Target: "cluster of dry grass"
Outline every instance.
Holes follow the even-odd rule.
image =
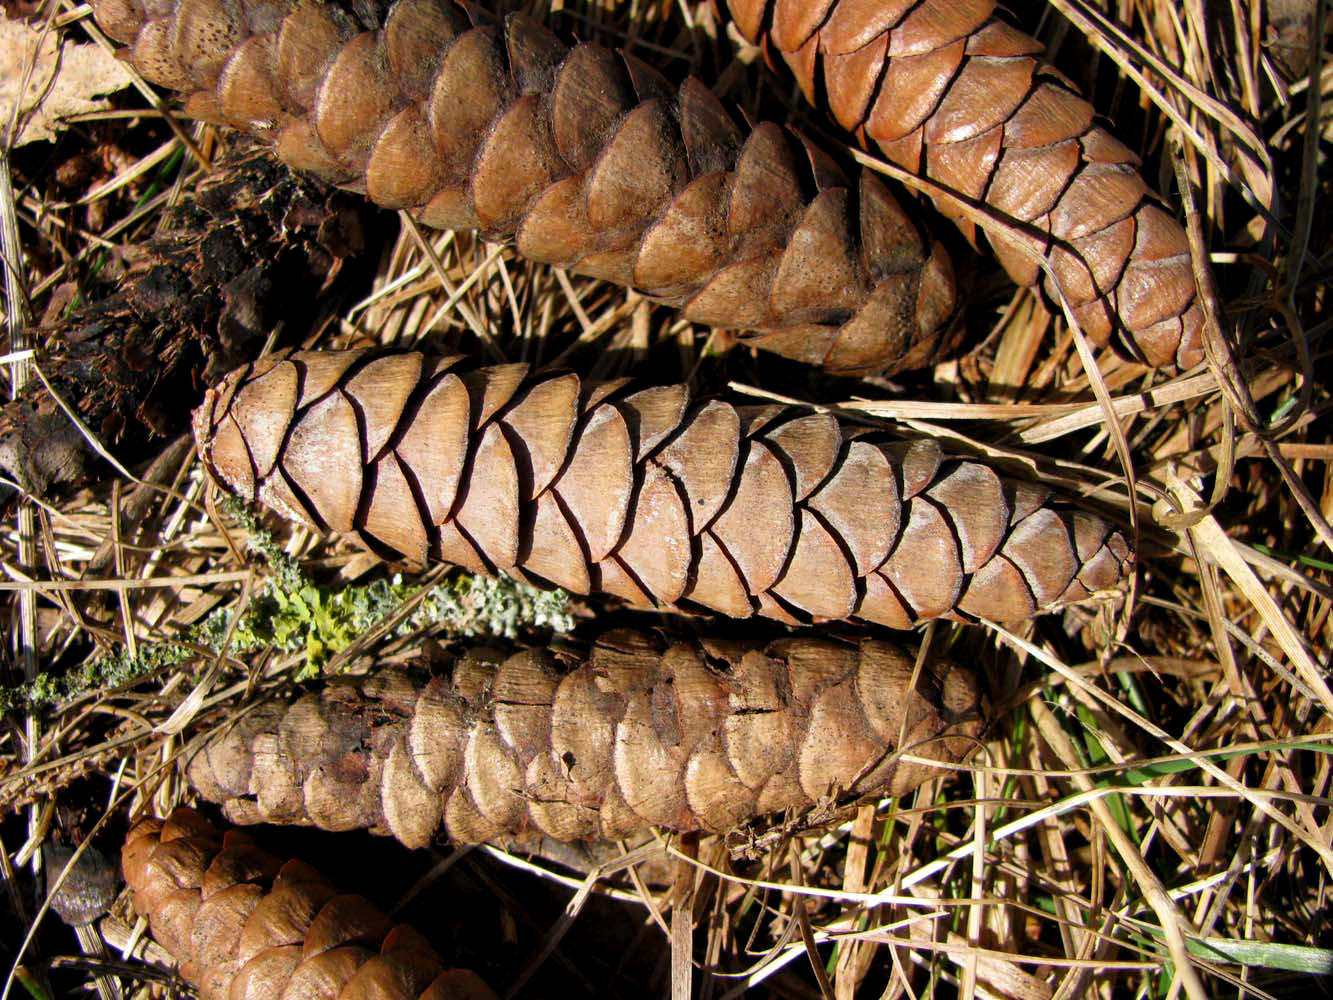
[[[638,849],[556,860],[502,849],[408,857],[386,842],[355,841],[356,856],[381,858],[380,888],[400,888],[406,913],[472,909],[438,925],[504,994],[543,995],[567,988],[725,998],[753,988],[779,996],[1172,997],[1306,995],[1332,968],[1329,889],[1333,868],[1333,692],[1327,679],[1333,597],[1333,473],[1327,365],[1330,173],[1326,168],[1330,67],[1291,82],[1302,37],[1267,33],[1271,17],[1324,4],[1120,0],[1108,15],[1086,0],[1055,0],[1016,11],[1145,156],[1150,174],[1186,212],[1212,269],[1209,364],[1171,378],[1087,346],[1028,291],[1015,291],[986,259],[974,258],[966,356],[897,382],[833,380],[739,350],[622,290],[527,264],[504,248],[402,225],[364,296],[309,333],[309,346],[450,345],[606,377],[629,373],[828,407],[946,438],[1110,509],[1139,537],[1139,574],[1125,603],[1037,621],[1018,633],[987,625],[933,627],[924,639],[980,671],[996,712],[984,747],[966,770],[942,775],[907,801],[871,803],[814,828],[779,824],[745,842],[662,838]],[[10,684],[98,661],[102,685],[11,708],[0,741],[0,861],[25,947],[6,946],[5,996],[75,988],[96,970],[104,997],[165,981],[133,951],[123,902],[85,943],[102,964],[69,960],[69,935],[35,928],[42,896],[23,875],[54,837],[112,845],[131,808],[164,809],[188,797],[177,766],[193,745],[263,691],[290,683],[311,655],[308,641],[261,654],[235,654],[236,627],[211,647],[196,626],[220,609],[240,612],[293,565],[325,596],[369,584],[387,570],[354,550],[265,519],[276,540],[266,558],[246,546],[247,526],[212,502],[194,457],[178,445],[149,467],[115,468],[82,492],[13,505],[0,540]],[[189,158],[151,197],[135,198],[181,139],[158,126],[163,145],[126,164],[77,211],[61,208],[40,174],[16,175],[0,160],[9,388],[39,376],[41,334],[20,329],[60,282],[80,277],[100,248],[141,240],[204,169]],[[676,77],[693,70],[750,113],[796,117],[817,134],[824,126],[783,80],[731,41],[705,4],[558,0],[532,5],[568,33],[629,45]],[[326,669],[409,656],[427,634],[446,641],[450,626],[406,618],[436,575],[373,591],[391,621],[344,635]],[[215,136],[186,124],[198,149],[212,150]]]

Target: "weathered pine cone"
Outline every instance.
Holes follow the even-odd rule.
[[[1159,204],[1141,177],[1134,154],[1094,122],[1094,110],[1067,78],[1040,60],[1041,44],[995,17],[996,0],[726,0],[740,33],[778,51],[792,68],[809,100],[821,96],[841,125],[890,160],[1027,228],[1026,237],[986,232],[999,258],[1016,281],[1031,286],[1043,278],[1032,252],[1046,258],[1084,331],[1102,343],[1113,335],[1151,365],[1190,367],[1203,360],[1202,318],[1184,230]],[[941,201],[941,211],[962,217]]]
[[[365,193],[382,206],[410,209],[425,225],[479,230],[491,239],[512,240],[523,256],[638,288],[701,324],[764,331],[752,344],[847,374],[922,366],[934,357],[956,306],[953,272],[942,247],[921,237],[883,184],[869,171],[850,184],[827,157],[771,122],[743,131],[708,90],[692,79],[677,89],[637,59],[588,43],[569,48],[527,17],[512,16],[500,27],[481,20],[473,5],[443,0],[395,0],[382,25],[364,26],[341,5],[297,0],[94,0],[96,18],[109,35],[130,45],[129,58],[146,78],[188,94],[187,113],[270,137],[284,162]]]
[[[610,592],[637,606],[695,606],[738,617],[760,614],[791,622],[854,618],[901,629],[940,616],[1014,621],[1120,585],[1131,557],[1123,535],[1097,516],[1066,509],[1042,487],[1002,478],[980,462],[947,457],[933,440],[902,442],[840,424],[833,416],[777,407],[741,409],[717,400],[692,404],[683,385],[642,388],[623,382],[586,386],[572,373],[529,374],[526,364],[473,369],[459,358],[334,351],[268,358],[230,374],[195,413],[195,439],[207,467],[246,501],[257,499],[320,530],[358,533],[372,548],[396,550],[417,563],[437,558],[480,572],[523,574],[579,594]]]
[[[558,841],[623,838],[655,826],[672,830],[725,832],[766,813],[809,808],[838,796],[904,794],[941,772],[939,767],[899,760],[899,751],[952,765],[972,751],[980,726],[977,688],[971,674],[943,662],[926,667],[913,688],[913,660],[895,646],[871,639],[854,645],[813,638],[788,638],[766,644],[718,640],[668,642],[655,635],[623,631],[603,635],[584,659],[561,666],[555,654],[537,648],[506,657],[491,650],[471,650],[454,661],[449,676],[424,681],[392,669],[302,695],[291,705],[263,704],[194,756],[187,771],[192,784],[236,822],[306,823],[330,830],[369,828],[415,847],[430,843],[441,829],[455,842],[478,842],[538,832]]]
[[[207,1000],[278,1000],[282,997],[329,1000],[495,1000],[495,994],[474,972],[447,968],[426,939],[411,926],[393,924],[389,917],[361,896],[341,894],[323,875],[301,860],[283,861],[259,846],[249,833],[233,829],[221,832],[194,810],[179,807],[166,819],[144,818],[130,830],[122,851],[122,865],[136,911],[148,918],[153,937],[180,962],[180,974]]]

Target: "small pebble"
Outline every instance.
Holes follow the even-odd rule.
[[[83,852],[51,900],[51,907],[68,925],[76,927],[89,924],[108,911],[117,894],[120,881],[118,867],[96,848],[88,847]],[[53,885],[74,853],[72,849],[63,845],[48,844],[43,847],[47,886]]]

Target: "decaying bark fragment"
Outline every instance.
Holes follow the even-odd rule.
[[[73,310],[36,331],[37,361],[46,380],[31,378],[19,398],[0,407],[0,468],[24,491],[41,497],[58,486],[72,487],[86,483],[99,459],[61,406],[62,401],[123,464],[137,464],[151,441],[178,435],[187,428],[181,399],[188,399],[255,354],[274,327],[284,324],[297,333],[312,319],[309,303],[338,272],[341,256],[360,247],[364,207],[354,199],[292,176],[246,139],[223,155],[200,185],[169,211],[161,232],[145,245],[128,248],[129,269],[104,296]]]
[[[1136,156],[1094,121],[1094,110],[1067,78],[1039,59],[1041,44],[995,17],[994,0],[726,0],[740,33],[781,53],[811,100],[821,95],[840,124],[895,163],[1030,228],[1027,237],[987,233],[1000,260],[1017,282],[1032,285],[1044,278],[1032,252],[1045,258],[1085,332],[1102,343],[1114,334],[1150,365],[1190,367],[1203,360],[1202,318],[1184,229],[1162,208],[1140,176]],[[962,215],[940,200],[941,211],[961,219]]]
[[[412,927],[394,922],[362,896],[339,894],[335,885],[304,861],[275,858],[243,830],[220,831],[194,810],[177,808],[166,820],[146,818],[131,828],[122,851],[122,865],[136,911],[148,918],[153,937],[179,961],[181,975],[206,1000],[278,1000],[281,996],[309,1000],[495,1000],[495,994],[470,970],[448,969],[427,940]]]
[[[304,823],[335,831],[366,827],[421,847],[443,832],[453,841],[477,842],[538,832],[558,841],[620,838],[657,826],[678,831],[729,831],[756,817],[785,810],[803,810],[838,796],[904,794],[941,772],[940,767],[898,760],[900,751],[951,765],[972,752],[981,723],[973,676],[945,662],[927,665],[913,688],[913,660],[895,646],[869,638],[856,645],[803,636],[764,643],[715,640],[669,642],[658,636],[622,630],[604,635],[584,659],[560,664],[557,654],[536,648],[508,656],[487,649],[467,651],[453,663],[449,674],[426,681],[392,669],[302,695],[289,705],[266,704],[243,718],[194,757],[187,772],[194,787],[239,823]]]
[[[479,230],[491,239],[511,240],[526,257],[635,287],[703,324],[763,331],[752,344],[844,373],[891,371],[925,364],[934,357],[956,306],[952,268],[941,246],[923,238],[872,172],[850,183],[827,156],[770,122],[744,130],[697,80],[676,88],[636,58],[585,42],[570,49],[529,18],[514,15],[498,26],[471,5],[444,0],[395,0],[383,20],[356,17],[371,6],[274,0],[95,0],[95,15],[107,33],[129,45],[129,60],[151,81],[188,93],[187,113],[268,137],[284,162],[365,194],[383,206],[410,209],[423,223],[442,228]]]
[[[267,358],[230,374],[195,413],[195,438],[208,468],[235,492],[325,531],[355,532],[375,549],[392,549],[418,562],[439,558],[481,572],[519,573],[578,593],[611,592],[636,605],[706,608],[739,618],[760,614],[791,622],[851,618],[902,628],[939,616],[1016,620],[1121,584],[1131,558],[1123,535],[1099,517],[1069,509],[1042,487],[1003,478],[981,462],[948,457],[932,440],[904,442],[841,424],[831,415],[778,407],[743,409],[715,400],[692,403],[684,386],[586,385],[573,373],[529,374],[526,364],[476,368],[457,357],[329,352]]]

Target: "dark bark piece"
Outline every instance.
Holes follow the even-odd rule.
[[[164,215],[146,242],[123,248],[124,268],[109,267],[86,277],[79,300],[66,311],[54,310],[32,334],[43,379],[31,378],[16,399],[0,405],[0,478],[39,498],[82,487],[105,469],[86,436],[69,419],[57,398],[69,407],[117,461],[129,469],[154,460],[152,477],[172,476],[170,454],[189,423],[182,400],[194,401],[201,387],[259,352],[276,327],[279,349],[306,336],[320,319],[309,305],[320,290],[337,299],[347,280],[359,281],[358,268],[343,268],[338,259],[360,242],[367,219],[355,200],[296,178],[242,137],[219,149],[212,171]],[[257,460],[266,465],[279,441],[255,437]],[[125,521],[129,532],[150,518],[147,506]],[[0,482],[0,505],[14,496],[13,488]],[[128,533],[121,540],[138,544]]]

